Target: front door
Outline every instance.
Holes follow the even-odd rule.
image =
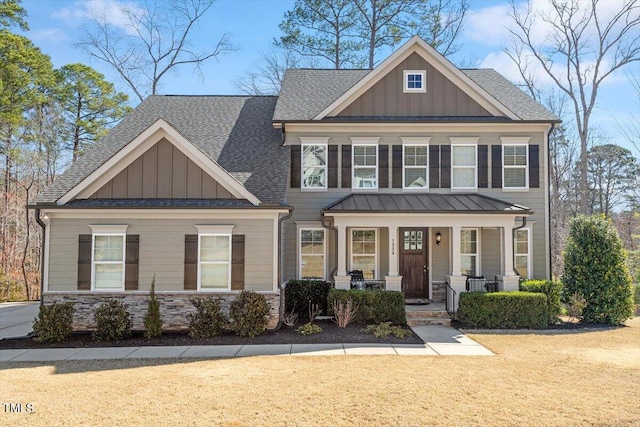
[[[400,228],[399,274],[403,276],[403,290],[406,298],[428,298],[429,293],[428,284],[428,261],[427,250],[428,243],[427,232],[427,228]]]

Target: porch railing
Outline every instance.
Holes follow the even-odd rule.
[[[456,291],[452,288],[448,282],[445,282],[446,290],[445,295],[445,299],[446,311],[454,321],[456,316],[457,311],[456,306]]]

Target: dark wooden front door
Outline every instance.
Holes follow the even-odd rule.
[[[427,228],[400,228],[400,232],[399,272],[403,277],[403,290],[406,298],[428,298],[429,293],[428,284],[428,247]]]

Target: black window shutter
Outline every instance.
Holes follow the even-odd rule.
[[[478,188],[488,188],[488,145],[478,145]]]
[[[441,145],[441,166],[440,183],[441,188],[451,188],[451,145]]]
[[[502,188],[502,145],[492,145],[492,188]]]
[[[351,188],[352,185],[351,180],[352,173],[351,170],[351,145],[343,145],[342,148],[342,188]]]
[[[91,269],[92,247],[92,234],[80,234],[78,241],[78,267],[77,290],[91,290]]]
[[[402,188],[403,186],[402,180],[403,174],[403,160],[402,158],[403,154],[402,145],[392,145],[392,188]]]
[[[328,145],[328,188],[338,188],[338,145]]]
[[[245,282],[245,235],[232,235],[232,250],[231,283],[231,290],[244,290]]]
[[[529,188],[539,188],[540,184],[539,149],[539,145],[529,145]]]
[[[440,188],[440,145],[430,145],[429,148],[429,188]]]
[[[197,290],[197,269],[198,239],[198,235],[185,235],[185,248],[184,271],[184,290]]]
[[[378,148],[378,184],[378,188],[389,188],[389,180],[388,165],[389,161],[388,150],[388,145],[379,145]]]
[[[297,145],[293,145],[291,148],[290,173],[290,184],[291,188],[301,188],[301,146]]]
[[[125,271],[125,290],[138,290],[139,276],[139,235],[126,235],[126,248]]]

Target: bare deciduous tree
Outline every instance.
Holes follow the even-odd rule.
[[[210,10],[215,0],[172,0],[168,2],[159,2],[155,0],[144,3],[146,8],[142,9],[124,5],[121,11],[126,18],[126,24],[117,26],[110,22],[105,14],[91,17],[91,25],[86,28],[78,46],[92,57],[104,62],[114,69],[141,101],[148,95],[158,93],[160,81],[170,71],[184,65],[194,66],[198,72],[202,63],[232,49],[229,34],[225,33],[205,51],[199,52],[193,49],[192,38],[202,17]]]

